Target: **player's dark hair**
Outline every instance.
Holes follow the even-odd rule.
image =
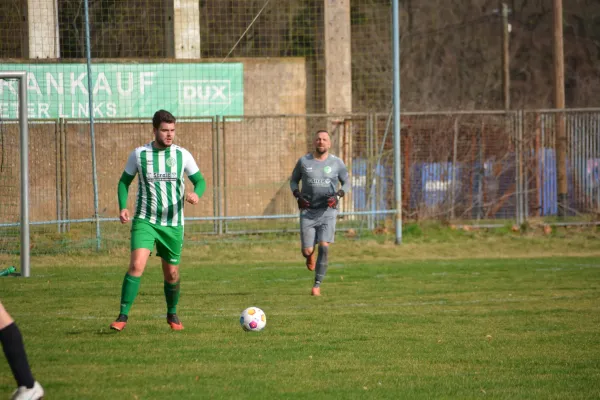
[[[169,112],[165,110],[159,110],[155,112],[155,113],[152,120],[153,126],[156,130],[160,127],[161,123],[174,123],[176,122],[176,118]]]

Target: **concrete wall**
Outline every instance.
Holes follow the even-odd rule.
[[[233,59],[229,61],[244,62],[244,89],[245,115],[306,114],[306,66],[305,59],[300,57],[294,58],[267,58],[245,59]]]
[[[325,83],[326,99],[325,103],[326,113],[348,113],[352,112],[351,45],[350,0],[324,0],[324,33],[325,49],[324,53],[325,61]]]
[[[58,18],[58,10],[56,0],[27,0],[27,19],[28,27],[27,34],[28,38],[27,45],[26,57],[33,59],[60,58],[59,45]]]

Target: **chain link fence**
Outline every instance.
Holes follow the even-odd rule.
[[[209,186],[199,206],[186,208],[186,233],[192,240],[298,230],[297,211],[289,190],[289,175],[298,157],[311,150],[312,134],[318,129],[329,129],[333,137],[333,153],[344,159],[351,173],[352,191],[341,203],[340,230],[366,232],[389,226],[394,211],[394,160],[390,110],[392,101],[391,8],[390,0],[353,0],[345,3],[319,0],[120,0],[89,0],[89,24],[92,77],[86,76],[86,30],[83,0],[7,0],[0,2],[0,70],[27,70],[29,94],[32,245],[41,251],[90,247],[97,241],[96,223],[100,223],[103,246],[123,246],[128,228],[117,223],[116,185],[130,150],[151,140],[150,116],[159,108],[170,109],[178,118],[177,143],[193,152]],[[594,221],[599,207],[599,109],[582,110],[405,112],[401,118],[402,213],[405,221],[435,220],[460,224],[495,225],[522,223],[534,217],[553,221],[557,213],[556,118],[564,115],[567,131],[568,223]],[[405,2],[402,13],[402,83],[411,89],[402,92],[403,106],[414,109],[495,108],[502,106],[498,72],[501,18],[492,10],[471,8],[467,19],[456,10]],[[0,251],[17,249],[19,159],[14,86],[0,79],[1,162]],[[92,168],[92,145],[95,149],[96,180]],[[90,112],[96,121],[91,135]],[[137,187],[131,186],[131,205]]]
[[[600,110],[554,111],[404,113],[402,119],[402,204],[405,223],[431,220],[456,224],[500,226],[539,219],[549,222],[578,223],[595,221],[600,207]],[[369,113],[341,115],[295,115],[228,117],[178,121],[177,143],[191,151],[207,181],[208,188],[199,205],[186,207],[187,234],[197,239],[275,232],[295,232],[298,228],[296,204],[289,191],[289,177],[298,158],[312,149],[312,135],[318,128],[329,127],[333,138],[332,152],[343,159],[351,173],[352,191],[341,203],[340,229],[361,233],[392,225],[391,220],[394,212],[393,143],[388,115]],[[93,192],[89,126],[86,121],[62,119],[53,123],[32,120],[30,124],[31,139],[30,146],[31,174],[30,182],[31,220],[34,227],[33,247],[58,240],[66,246],[77,245],[86,246],[95,241]],[[96,149],[101,230],[104,243],[119,243],[127,232],[118,222],[116,186],[128,155],[135,147],[153,140],[150,120],[100,120],[97,124]],[[560,115],[565,118],[569,145],[567,161],[568,195],[567,219],[558,220],[555,121]],[[18,136],[16,124],[4,123],[2,127],[2,182],[8,183],[2,197],[18,187]],[[18,206],[7,201],[3,206],[1,225],[4,237],[18,225]],[[133,204],[137,187],[135,183],[131,186],[129,204]]]

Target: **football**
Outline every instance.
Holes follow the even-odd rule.
[[[257,307],[247,307],[242,313],[240,317],[240,324],[243,330],[248,331],[261,331],[266,325],[266,315],[263,310]]]

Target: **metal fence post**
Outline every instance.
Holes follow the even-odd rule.
[[[223,116],[222,122],[223,126],[220,125],[221,121],[221,117],[216,115],[216,155],[216,159],[217,177],[216,181],[217,195],[217,217],[219,217],[218,222],[218,234],[221,235],[223,234],[223,220],[219,218],[223,216],[222,208],[223,188],[224,182],[224,177],[222,177],[221,164],[221,146],[222,134],[224,130],[225,120]]]
[[[56,193],[56,212],[57,226],[58,233],[62,233],[62,225],[60,221],[62,218],[61,212],[62,196],[61,164],[62,132],[62,119],[57,119],[55,123],[55,171],[56,183],[55,187]]]
[[[222,131],[221,129],[222,149],[223,149],[222,156],[223,161],[222,164],[222,169],[221,173],[222,177],[222,186],[221,193],[223,201],[222,204],[223,208],[221,214],[224,217],[228,215],[228,209],[227,186],[227,153],[226,148],[227,144],[226,139],[226,118],[224,115],[222,118]],[[220,223],[223,225],[221,229],[222,233],[226,234],[228,231],[228,223],[226,219]]]
[[[213,233],[218,233],[218,223],[219,209],[218,205],[219,199],[218,194],[219,186],[218,163],[218,117],[212,118],[212,168],[213,190],[213,216],[216,218],[213,222]]]

